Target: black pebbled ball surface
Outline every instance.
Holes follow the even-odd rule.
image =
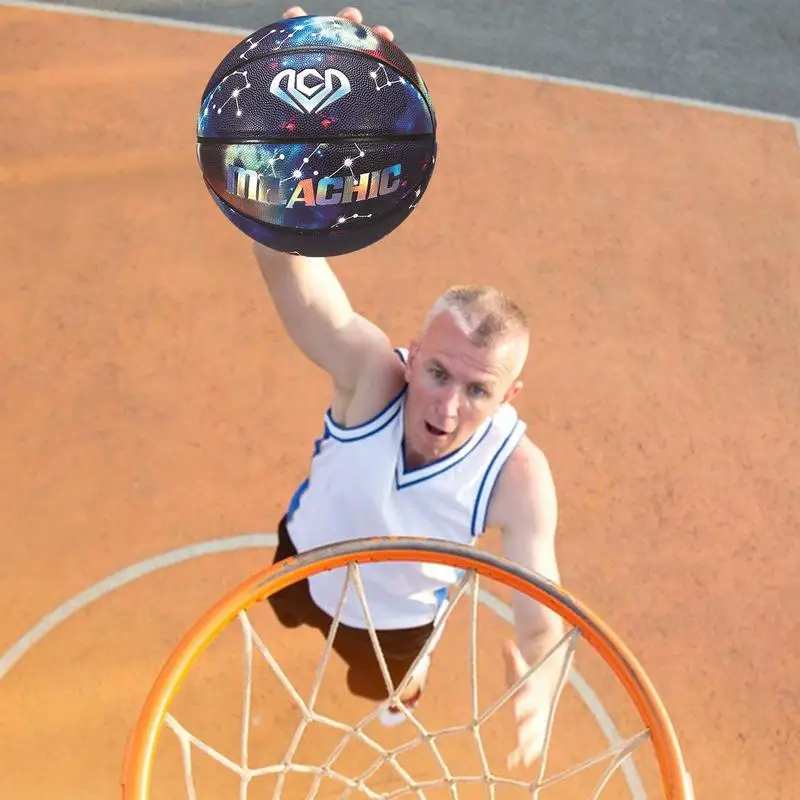
[[[426,85],[408,58],[395,44],[382,39],[363,26],[333,17],[304,17],[265,26],[237,44],[214,71],[204,91],[197,122],[197,157],[209,193],[228,219],[245,234],[275,249],[312,255],[338,255],[366,247],[394,230],[415,209],[431,179],[436,157],[436,118]]]

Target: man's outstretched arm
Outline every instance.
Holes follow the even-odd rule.
[[[306,357],[330,375],[338,391],[346,395],[353,394],[364,372],[383,359],[394,359],[390,341],[382,330],[354,310],[341,284],[325,259],[290,255],[271,250],[254,242],[254,255],[278,314],[287,333]]]
[[[354,394],[363,376],[373,374],[375,366],[379,371],[384,363],[396,366],[389,339],[378,327],[354,311],[344,290],[325,259],[293,256],[275,251],[254,242],[254,254],[277,311],[288,335],[308,358],[331,376],[338,395],[346,399]],[[336,15],[362,25],[364,17],[358,8],[347,6]],[[282,15],[284,19],[306,16],[307,12],[301,6],[289,6]],[[392,41],[395,35],[387,26],[373,26],[374,33]]]
[[[545,455],[524,437],[501,473],[490,508],[489,523],[501,529],[503,555],[514,563],[529,569],[555,583],[560,583],[555,547],[557,520],[557,497],[551,472]],[[507,682],[510,686],[547,655],[563,636],[564,626],[562,618],[543,605],[519,592],[514,592],[512,596],[516,641],[507,640],[504,650]],[[508,760],[510,766],[520,763],[529,764],[540,755],[544,741],[548,713],[563,665],[563,647],[538,669],[515,696],[513,702],[518,728],[517,747]]]

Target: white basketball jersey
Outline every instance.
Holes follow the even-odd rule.
[[[434,462],[415,469],[406,468],[403,445],[403,424],[406,395],[405,389],[377,415],[361,425],[347,428],[338,425],[327,411],[322,437],[316,441],[308,478],[296,491],[287,514],[287,528],[298,552],[344,540],[395,535],[420,536],[472,545],[485,528],[488,504],[500,471],[527,428],[511,405],[503,405],[458,450]],[[461,577],[455,568],[417,562],[387,562],[358,565],[371,616],[375,629],[393,629],[419,626],[432,622],[449,589]],[[308,581],[315,604],[332,616],[336,613],[347,573],[343,568],[312,576]],[[355,588],[352,584],[340,620],[345,624],[359,628],[368,627]],[[396,350],[404,360],[406,351]]]

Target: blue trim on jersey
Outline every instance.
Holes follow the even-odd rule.
[[[337,425],[328,417],[329,436],[339,442],[345,443],[360,441],[376,434],[383,430],[395,420],[402,410],[402,403],[397,402],[402,396],[402,394],[396,398],[392,402],[397,403],[397,407],[378,426],[368,430],[363,434],[355,436],[344,436],[338,435],[333,431],[348,432],[354,432],[367,426],[374,423],[376,421],[391,408],[391,404],[378,415],[368,422],[360,425],[346,428]]]
[[[319,454],[322,442],[326,439],[330,438],[343,443],[360,441],[378,433],[386,427],[395,419],[402,409],[402,402],[400,402],[407,391],[407,384],[388,404],[371,418],[358,425],[347,427],[340,425],[333,420],[332,409],[328,408],[324,416],[325,424],[323,435],[315,440],[312,459]],[[287,517],[291,518],[299,507],[302,498],[309,486],[310,480],[308,476],[297,488],[291,498],[287,512]],[[389,412],[396,403],[398,405],[389,416],[377,427],[359,436],[337,436],[334,431],[346,434],[353,433],[373,425]],[[394,351],[403,364],[407,364],[404,353],[399,349],[395,347]]]
[[[400,411],[402,406],[401,401],[407,390],[405,385],[402,390],[383,408],[371,418],[362,423],[352,426],[344,426],[334,421],[330,407],[326,412],[325,418],[331,437],[343,442],[357,441],[373,434],[381,430],[393,420]],[[351,435],[375,425],[378,421],[382,421],[379,426],[360,435]],[[380,419],[385,415],[389,415],[385,421]]]
[[[287,519],[291,519],[299,507],[302,496],[308,489],[310,478],[306,477],[296,490],[292,496],[286,513]],[[330,433],[326,425],[322,436],[314,440],[314,450],[312,455],[312,459],[318,455],[321,449],[322,444],[324,440],[330,437]]]
[[[477,525],[481,500],[489,477],[497,460],[503,453],[508,443],[515,435],[520,436],[524,433],[525,427],[521,421],[517,420],[489,463],[483,476],[476,495],[471,524],[471,530],[473,538],[485,530],[486,521],[489,506],[500,472],[498,471],[490,487],[485,510],[482,515],[481,525]],[[513,451],[513,448],[505,455],[504,463]]]
[[[461,463],[469,454],[475,450],[490,432],[493,422],[491,418],[485,423],[485,430],[481,433],[476,432],[456,450],[432,462],[410,470],[406,470],[405,447],[405,439],[401,440],[401,460],[395,472],[395,487],[400,490],[420,483],[442,474]],[[413,475],[421,470],[431,470],[415,480],[401,481],[403,477]],[[442,465],[440,469],[432,470],[430,469],[438,465]]]
[[[301,498],[308,488],[309,484],[309,478],[307,477],[298,487],[292,496],[286,514],[288,519],[292,518],[299,507]]]

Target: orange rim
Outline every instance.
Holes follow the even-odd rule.
[[[692,800],[677,736],[662,701],[638,660],[606,623],[570,593],[540,576],[489,552],[450,542],[410,537],[385,537],[344,542],[311,550],[259,571],[226,594],[191,627],[168,657],[148,694],[127,742],[122,771],[122,800],[148,800],[155,751],[167,710],[192,666],[209,645],[240,612],[285,587],[316,574],[347,566],[349,562],[396,561],[420,561],[447,565],[464,570],[470,570],[529,596],[549,608],[575,627],[611,668],[630,696],[649,731],[658,763],[666,799],[671,800]]]

